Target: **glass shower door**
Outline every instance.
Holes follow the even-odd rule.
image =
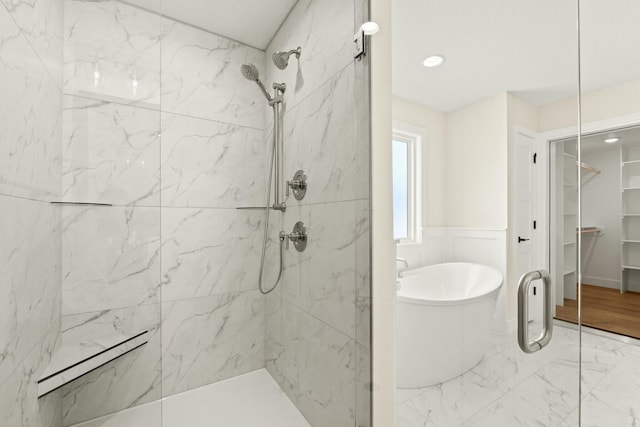
[[[532,281],[521,307],[529,311],[522,323],[532,341],[543,330],[545,298],[552,303],[545,306],[555,315],[555,306],[577,305],[578,201],[578,102],[577,9],[575,1],[513,2],[417,2],[393,1],[393,107],[394,131],[420,143],[422,202],[420,238],[398,242],[396,255],[409,263],[409,269],[398,278],[396,341],[397,367],[396,426],[426,425],[504,426],[521,425],[563,426],[579,413],[580,334],[569,324],[554,324],[552,339],[540,350],[525,354],[517,345],[518,281],[527,272],[549,272],[552,288],[545,290],[540,280]],[[455,295],[455,283],[446,282],[449,273],[470,279],[481,275],[463,269],[486,267],[498,272],[505,279],[498,292],[488,297],[472,293],[473,286]],[[416,290],[435,283],[441,285],[434,296]],[[487,314],[479,300],[491,305]]]
[[[581,269],[580,293],[582,402],[580,416],[582,426],[635,426],[640,420],[640,241],[640,121],[640,106],[637,95],[640,90],[640,56],[633,43],[640,37],[637,19],[640,14],[640,3],[632,1],[608,2],[580,0],[581,150],[581,222],[582,226],[580,259]],[[572,425],[578,425],[575,417]]]

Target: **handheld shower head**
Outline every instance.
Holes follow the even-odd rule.
[[[259,72],[256,66],[252,64],[243,64],[241,67],[241,72],[244,77],[249,80],[254,81],[259,81]]]
[[[276,52],[272,55],[272,59],[274,64],[278,69],[283,70],[287,68],[290,56],[295,54],[296,58],[299,59],[301,54],[301,47],[296,48],[298,49],[291,50],[287,52],[282,51],[280,52]]]
[[[272,97],[266,90],[259,78],[259,72],[257,68],[254,64],[243,64],[241,67],[241,72],[243,76],[247,79],[255,82],[259,87],[269,102],[272,102]]]

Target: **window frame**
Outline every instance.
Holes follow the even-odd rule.
[[[408,187],[407,191],[408,199],[408,216],[407,220],[408,236],[406,239],[399,239],[395,241],[401,245],[413,245],[422,244],[422,213],[423,209],[422,204],[422,146],[426,138],[426,133],[425,129],[405,123],[393,120],[392,137],[391,143],[398,141],[407,143],[408,149]]]

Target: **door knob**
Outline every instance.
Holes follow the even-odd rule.
[[[523,241],[528,241],[531,239],[520,238],[522,237],[518,236],[518,243],[525,242]]]

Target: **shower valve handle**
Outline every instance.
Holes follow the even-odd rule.
[[[301,252],[305,250],[307,243],[307,239],[308,237],[306,227],[303,222],[300,221],[295,224],[293,231],[291,233],[287,234],[282,231],[280,234],[281,240],[284,235],[286,250],[289,246],[289,241],[293,242],[294,246],[297,251]]]
[[[292,191],[294,196],[296,200],[302,200],[306,194],[307,186],[307,179],[306,175],[303,170],[298,170],[295,174],[292,180],[286,181],[286,196],[288,197],[292,189]]]

